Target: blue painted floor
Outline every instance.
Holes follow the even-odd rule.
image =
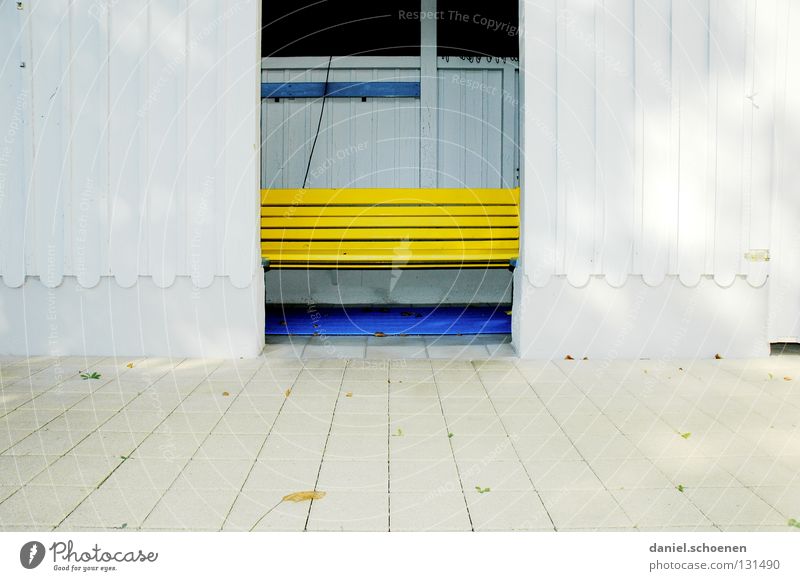
[[[375,335],[380,336],[510,334],[511,328],[510,305],[486,306],[443,306],[421,307],[398,306],[384,307],[289,305],[266,305],[266,335]]]

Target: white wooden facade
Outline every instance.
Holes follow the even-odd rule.
[[[257,354],[263,341],[256,310],[262,284],[258,238],[259,1],[151,0],[28,0],[21,2],[0,1],[0,132],[3,150],[0,177],[0,273],[3,279],[0,351],[42,353],[48,351],[188,354],[205,352]],[[196,317],[177,317],[176,306],[194,304]],[[52,338],[46,313],[51,307],[60,325]],[[71,337],[71,327],[86,328],[81,340]],[[171,308],[175,316],[156,323]],[[49,296],[43,304],[31,300]]]
[[[744,355],[765,354],[769,340],[800,340],[800,28],[800,3],[791,0],[527,0],[521,3],[522,32],[519,74],[431,59],[429,49],[415,62],[387,67],[372,63],[333,69],[334,78],[420,78],[424,88],[418,109],[405,100],[329,103],[330,130],[313,157],[324,161],[345,148],[345,159],[316,174],[314,186],[513,186],[521,168],[522,208],[521,266],[515,273],[514,340],[521,357]],[[22,3],[0,0],[0,327],[0,352],[222,355],[256,355],[263,343],[263,289],[258,250],[258,187],[268,177],[273,187],[294,187],[305,161],[315,106],[292,101],[259,104],[259,83],[264,73],[260,56],[260,2],[201,0],[30,0]],[[482,88],[499,84],[504,95],[521,93],[518,107],[504,107]],[[514,158],[513,121],[502,111],[519,109],[521,163]],[[259,152],[262,131],[275,137]],[[324,76],[320,66],[302,75]],[[288,65],[273,74],[294,75]],[[368,145],[358,151],[362,130]]]
[[[797,276],[800,187],[796,179],[798,101],[800,4],[790,0],[532,0],[524,2],[522,69],[524,90],[523,137],[523,266],[517,278],[518,307],[536,314],[516,319],[520,350],[538,356],[575,355],[614,356],[766,354],[769,341],[800,338],[800,281]],[[538,318],[549,323],[529,325]]]
[[[10,287],[20,287],[27,277],[38,277],[46,287],[57,287],[65,276],[76,276],[82,287],[94,287],[102,276],[113,276],[121,287],[131,287],[142,276],[151,276],[158,287],[170,287],[177,276],[191,276],[197,287],[207,287],[215,276],[228,276],[236,287],[248,286],[259,263],[254,237],[256,232],[254,187],[257,183],[257,78],[252,78],[259,45],[252,21],[261,10],[256,0],[222,3],[211,0],[150,2],[142,0],[120,2],[32,0],[19,11],[14,1],[0,3],[0,53],[4,58],[0,130],[16,126],[9,148],[0,225],[3,281]]]
[[[784,76],[775,67],[789,5],[778,0],[663,0],[633,1],[553,0],[527,4],[526,51],[526,116],[525,153],[539,179],[527,182],[526,204],[531,219],[525,255],[533,284],[542,286],[554,275],[566,275],[574,286],[584,286],[591,276],[604,276],[613,287],[623,285],[629,275],[641,275],[649,286],[658,286],[671,274],[687,286],[696,286],[702,276],[712,276],[719,285],[729,287],[738,275],[757,287],[765,282],[769,268],[758,251],[770,249],[776,120],[780,126]]]

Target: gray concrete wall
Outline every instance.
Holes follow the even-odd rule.
[[[265,273],[266,303],[366,304],[436,304],[445,303],[456,304],[495,303],[511,302],[512,273],[505,269],[461,269],[397,270],[270,270]]]

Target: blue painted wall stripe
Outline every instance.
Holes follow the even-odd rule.
[[[418,98],[420,94],[420,82],[328,82],[327,97],[332,98],[359,97],[377,97],[388,98],[407,97]],[[261,98],[317,98],[323,96],[325,82],[298,82],[296,83],[261,83]]]

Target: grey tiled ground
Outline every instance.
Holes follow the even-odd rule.
[[[91,358],[0,358],[0,530],[449,530],[795,530],[786,521],[800,518],[800,357],[793,355],[746,361],[587,361],[527,362],[504,356],[489,357],[490,350],[511,350],[505,337],[474,343],[358,339],[303,342],[302,360],[287,352],[298,345],[271,342],[261,359],[237,361]],[[308,490],[325,491],[325,498],[297,503],[280,501],[285,494]],[[80,370],[100,373],[100,379],[81,379]]]

